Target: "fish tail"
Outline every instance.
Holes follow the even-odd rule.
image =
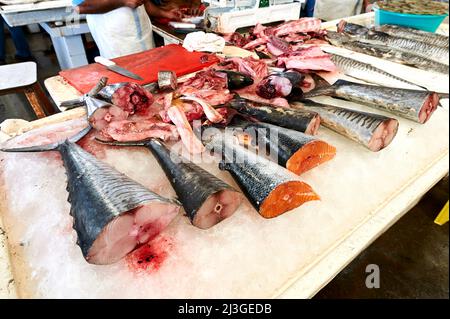
[[[66,140],[73,143],[76,143],[86,136],[91,130],[93,128],[90,126],[88,126],[75,135]],[[62,144],[66,141],[63,141],[59,143]]]
[[[67,110],[69,110],[80,107],[84,107],[86,105],[85,102],[86,95],[82,96],[82,97],[70,100],[64,101],[60,104],[60,107],[64,108]],[[87,93],[87,96],[93,97],[98,95],[101,90],[106,87],[108,81],[108,77],[102,77],[96,85],[96,86],[91,89],[92,90]]]
[[[82,98],[81,98],[70,100],[65,101],[60,104],[60,107],[66,109],[66,111],[69,110],[80,107],[84,107],[85,105],[85,100],[83,96]]]
[[[84,129],[75,135],[65,140],[54,143],[44,145],[40,146],[35,146],[20,148],[1,148],[0,150],[1,152],[18,153],[37,153],[42,152],[55,151],[59,149],[61,145],[62,145],[67,142],[70,142],[75,143],[82,139],[85,136],[90,132],[91,128],[90,126],[89,126]]]
[[[1,152],[16,153],[36,153],[41,152],[54,151],[58,149],[60,145],[60,143],[51,143],[53,144],[49,144],[41,146],[36,146],[20,148],[1,148],[0,150]]]
[[[89,96],[93,97],[99,94],[99,93],[102,89],[106,87],[109,80],[107,77],[102,77],[99,81],[87,94]]]
[[[103,140],[97,137],[95,140],[101,144],[112,146],[132,147],[140,147],[149,145],[149,144],[151,140],[147,140],[128,142],[108,141]]]
[[[440,99],[449,99],[450,96],[449,93],[437,93]]]

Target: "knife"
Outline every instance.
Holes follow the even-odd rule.
[[[114,62],[105,58],[99,56],[94,59],[94,61],[106,67],[110,70],[114,72],[133,79],[141,81],[143,80],[143,78],[119,66]]]

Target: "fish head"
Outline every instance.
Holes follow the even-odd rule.
[[[228,89],[233,90],[238,90],[249,86],[254,84],[254,82],[253,78],[249,76],[242,73],[228,70],[219,70],[215,72],[224,73],[227,75]]]
[[[337,27],[337,31],[340,33],[345,33],[350,35],[359,36],[365,36],[368,34],[369,30],[367,27],[352,23],[348,23],[347,21],[343,20],[342,20],[338,23]]]
[[[327,31],[327,33],[325,37],[325,39],[333,45],[338,46],[345,43],[350,41],[351,39],[349,36],[343,33],[332,31]]]

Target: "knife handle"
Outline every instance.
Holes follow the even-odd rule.
[[[117,64],[116,63],[112,61],[107,59],[100,56],[96,56],[94,60],[98,63],[107,67],[113,66]]]

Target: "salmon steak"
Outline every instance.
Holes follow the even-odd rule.
[[[299,179],[298,175],[293,173],[271,161],[263,157],[257,155],[243,147],[231,136],[219,134],[212,138],[208,146],[212,150],[221,152],[222,160],[219,165],[219,168],[229,172],[241,188],[252,205],[259,213],[263,218],[274,218],[297,208],[310,201],[320,200],[319,197],[310,186]]]
[[[240,121],[234,124],[244,130],[244,134],[248,134],[251,138],[253,144],[260,143],[270,152],[270,157],[276,161],[279,165],[284,167],[295,174],[300,175],[316,167],[333,159],[336,155],[336,148],[329,144],[312,136],[296,131],[265,123],[244,121]]]

